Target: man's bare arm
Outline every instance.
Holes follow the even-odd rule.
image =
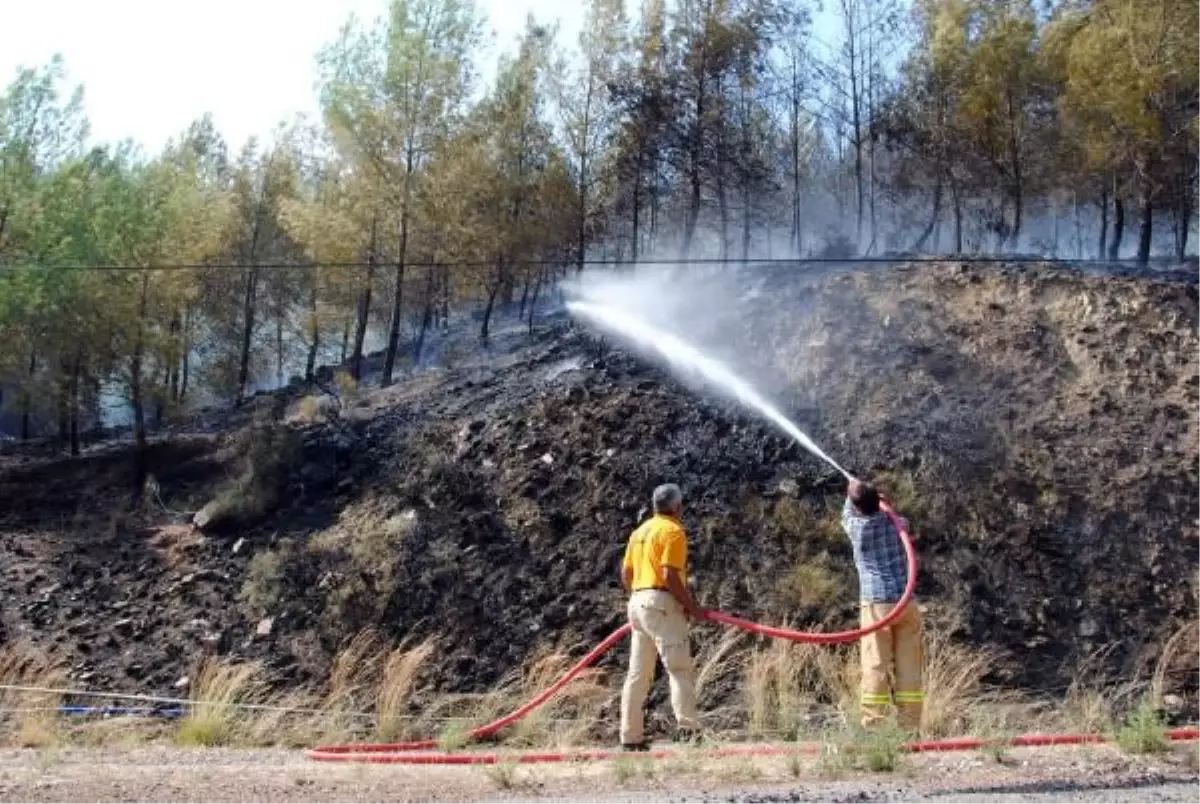
[[[694,619],[703,619],[703,613],[695,603],[687,587],[684,583],[678,570],[672,567],[663,567],[664,580],[670,593],[677,599],[684,609],[688,616]]]

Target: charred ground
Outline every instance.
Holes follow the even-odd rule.
[[[389,389],[362,393],[328,414],[307,389],[262,397],[258,411],[198,418],[153,444],[148,465],[157,486],[129,511],[129,448],[113,442],[72,460],[15,448],[0,458],[0,564],[4,634],[55,649],[68,659],[73,679],[93,687],[169,691],[204,652],[265,659],[282,683],[323,679],[336,648],[359,629],[372,625],[397,638],[438,636],[437,683],[458,691],[486,688],[541,646],[590,644],[622,622],[622,604],[614,573],[623,542],[654,484],[675,479],[687,496],[697,589],[703,605],[763,619],[845,626],[856,616],[854,576],[849,550],[835,523],[842,478],[762,423],[727,404],[696,395],[654,366],[561,321],[541,328],[509,355],[431,371]],[[1000,269],[942,265],[860,271],[814,278],[759,272],[745,281],[761,288],[739,308],[741,364],[833,455],[879,478],[919,529],[922,570],[918,591],[935,620],[959,611],[958,639],[1006,651],[994,681],[1046,691],[1064,688],[1085,658],[1108,645],[1107,668],[1127,672],[1155,659],[1164,641],[1197,610],[1197,294],[1193,282],[1086,275],[1053,267]],[[191,514],[216,498],[216,515],[203,532],[190,529]]]

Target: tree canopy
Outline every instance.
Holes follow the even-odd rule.
[[[272,134],[233,153],[209,117],[201,117],[155,155],[128,143],[91,143],[80,88],[65,87],[63,61],[20,71],[0,93],[0,429],[26,436],[55,432],[78,450],[78,432],[102,419],[101,400],[123,398],[140,442],[150,423],[191,400],[241,400],[254,391],[337,362],[361,380],[366,351],[381,344],[385,385],[460,308],[479,310],[479,337],[489,339],[497,310],[529,313],[555,280],[594,261],[631,263],[650,258],[772,258],[916,252],[1139,258],[1187,254],[1197,215],[1198,8],[1195,0],[842,0],[824,5],[837,30],[813,32],[818,3],[801,0],[588,0],[578,39],[566,42],[555,26],[530,18],[516,48],[491,65],[478,61],[487,25],[471,0],[393,0],[377,21],[350,20],[317,55],[320,117],[285,121]]]

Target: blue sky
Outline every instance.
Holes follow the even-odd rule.
[[[334,37],[351,12],[370,20],[385,10],[388,0],[206,0],[197,3],[178,0],[0,0],[0,83],[7,85],[18,67],[44,65],[57,52],[64,56],[71,84],[84,84],[86,108],[94,140],[111,142],[130,137],[153,152],[204,112],[211,112],[218,128],[235,150],[250,136],[266,136],[281,122],[300,112],[316,112],[315,53]],[[579,0],[476,0],[496,34],[496,46],[483,63],[492,63],[498,48],[511,49],[523,28],[527,12],[546,22],[559,19],[561,41],[575,41],[582,17]]]

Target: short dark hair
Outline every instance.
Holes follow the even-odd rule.
[[[873,485],[865,482],[860,482],[853,487],[850,496],[851,501],[861,514],[870,516],[880,512],[880,499],[878,491]]]

